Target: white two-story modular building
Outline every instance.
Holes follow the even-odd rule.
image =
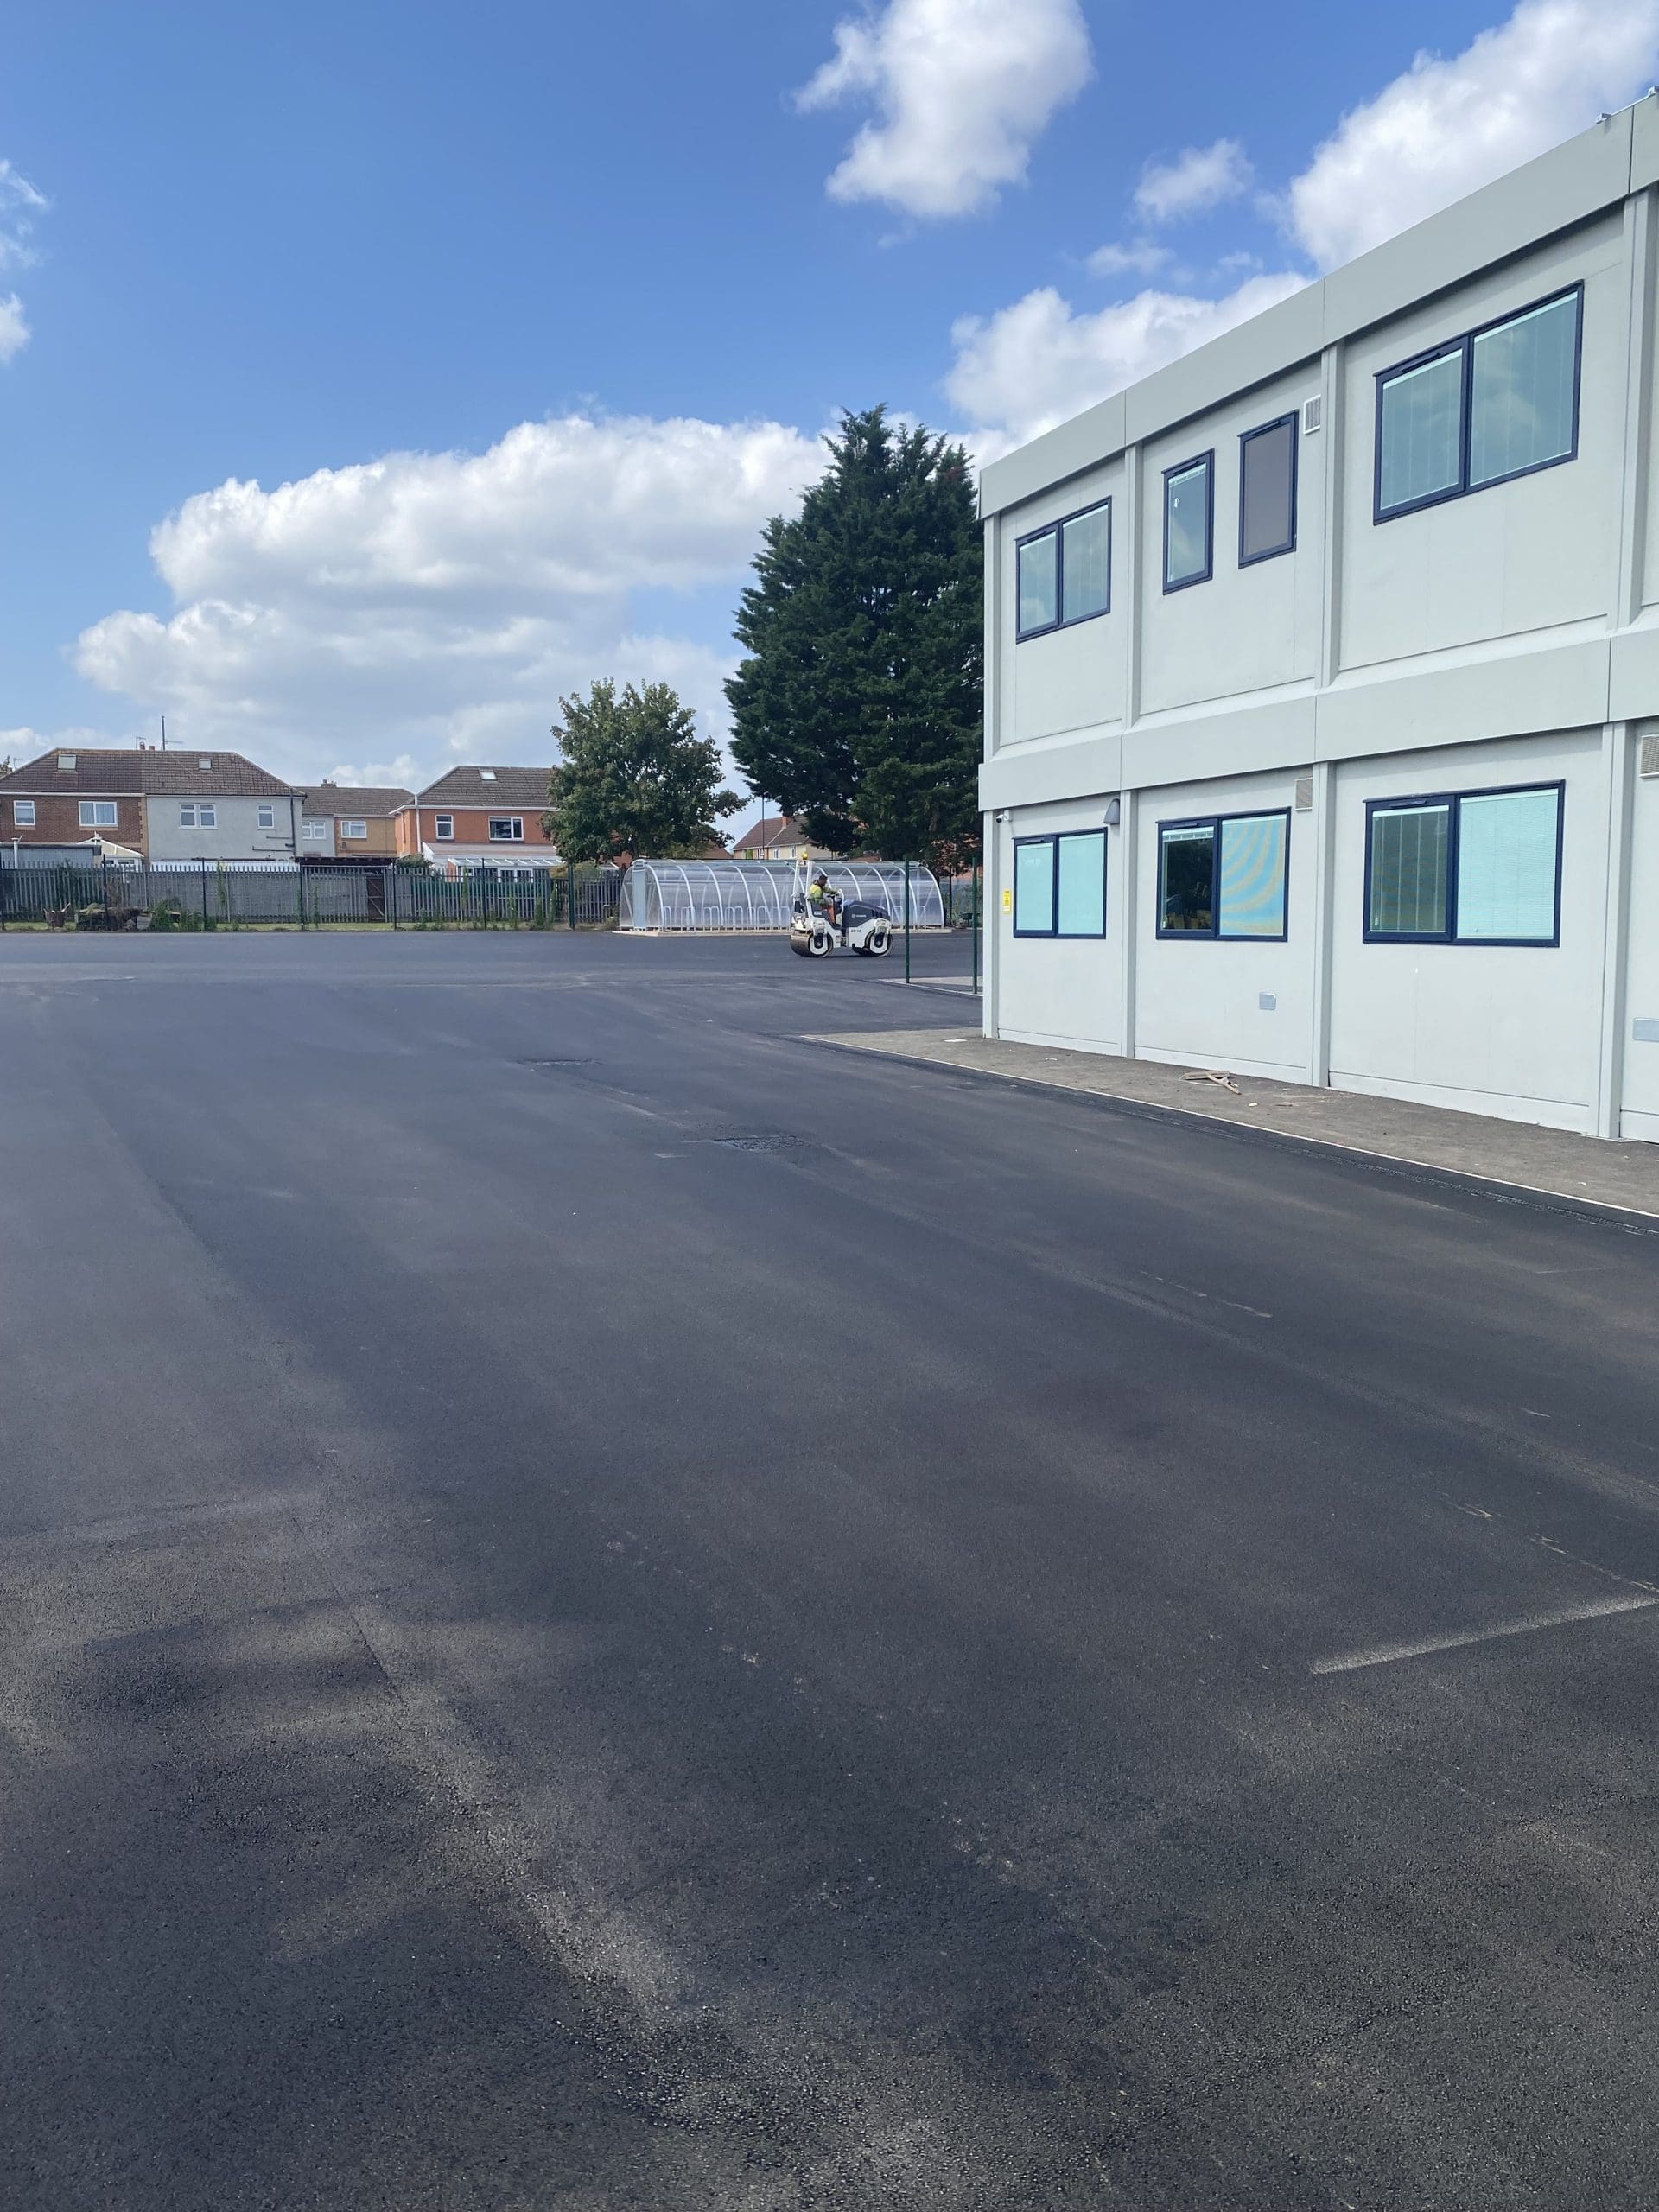
[[[988,736],[982,779],[988,882],[986,1033],[1384,1094],[1611,1135],[1659,1140],[1659,488],[1654,476],[1659,99],[1652,96],[985,469]]]

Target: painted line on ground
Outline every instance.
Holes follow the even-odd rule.
[[[1452,1633],[1399,1643],[1381,1645],[1314,1662],[1309,1670],[1315,1677],[1354,1671],[1481,1643],[1659,1606],[1659,1595],[1597,1600],[1553,1613],[1539,1614],[1482,1629]]]

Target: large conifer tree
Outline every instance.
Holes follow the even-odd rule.
[[[804,819],[810,835],[834,849],[955,861],[976,848],[979,823],[976,785],[982,730],[982,549],[969,460],[964,449],[921,428],[896,428],[880,407],[842,418],[826,475],[807,493],[798,516],[771,520],[734,626],[748,654],[726,687],[734,717],[733,755],[756,790]]]

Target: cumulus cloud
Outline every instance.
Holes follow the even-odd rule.
[[[1223,138],[1203,149],[1188,148],[1172,163],[1147,165],[1134,195],[1135,208],[1143,220],[1161,226],[1189,219],[1245,194],[1254,180],[1254,171],[1241,143],[1236,139]]]
[[[741,576],[767,516],[789,506],[823,466],[816,442],[780,424],[575,416],[518,426],[483,454],[398,453],[274,488],[234,480],[190,499],[152,532],[151,554],[175,603],[170,614],[123,609],[81,633],[75,664],[92,683],[173,716],[183,740],[238,747],[284,772],[315,779],[344,760],[434,771],[456,758],[543,760],[559,697],[599,676],[671,681],[706,720],[721,722],[728,650],[635,620],[635,594],[690,592]]]
[[[827,188],[838,200],[881,200],[921,218],[952,217],[978,212],[995,203],[1000,187],[1024,181],[1031,148],[1058,108],[1074,98],[1092,74],[1090,44],[1078,0],[890,0],[880,13],[842,21],[835,29],[836,52],[797,97],[803,110],[821,110],[849,99],[867,100],[877,116],[861,128]]]
[[[985,427],[973,442],[986,460],[1118,390],[1287,296],[1309,279],[1301,256],[1315,269],[1333,268],[1519,165],[1640,95],[1659,71],[1659,0],[1522,0],[1510,16],[1449,60],[1422,53],[1374,99],[1350,112],[1282,194],[1257,205],[1281,225],[1297,250],[1278,270],[1239,251],[1216,264],[1210,294],[1168,288],[1184,275],[1146,238],[1100,249],[1088,264],[1096,276],[1166,276],[1166,283],[1093,313],[1077,312],[1052,286],[1039,289],[993,315],[963,319],[952,332],[957,353],[944,386],[956,407]],[[1134,202],[1143,222],[1171,223],[1248,190],[1252,173],[1237,141],[1225,139],[1144,171]]]
[[[1424,52],[1376,98],[1349,113],[1288,189],[1285,213],[1291,234],[1321,268],[1335,267],[1536,156],[1644,92],[1659,66],[1659,0],[1522,0],[1505,23],[1481,34],[1450,60]]]
[[[1040,288],[989,318],[963,318],[952,329],[957,354],[945,386],[953,404],[969,419],[988,427],[974,435],[973,448],[982,461],[1052,426],[1287,297],[1307,280],[1292,271],[1252,276],[1218,298],[1150,289],[1095,313],[1077,313],[1053,287]]]

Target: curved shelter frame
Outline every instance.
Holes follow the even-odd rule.
[[[648,931],[784,931],[789,928],[796,870],[796,862],[640,859],[626,873],[621,891],[620,927]],[[829,860],[820,863],[830,884],[844,899],[876,906],[901,925],[906,910],[904,862]],[[945,926],[943,893],[932,872],[918,863],[910,863],[910,915],[912,928],[938,930]]]

